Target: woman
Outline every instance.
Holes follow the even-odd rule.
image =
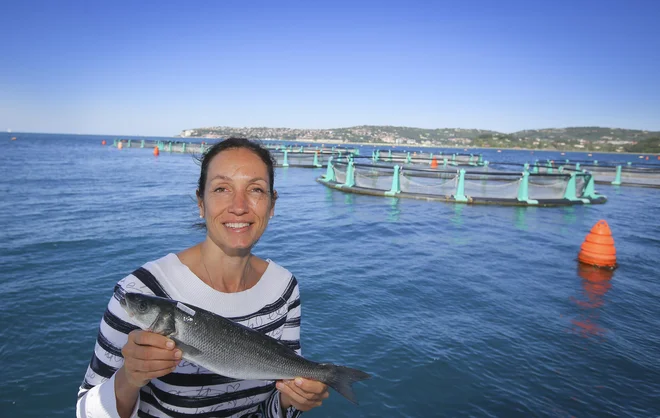
[[[207,234],[204,241],[177,254],[169,254],[158,260],[146,264],[120,281],[102,319],[94,353],[78,395],[77,417],[162,417],[166,416],[245,417],[292,417],[320,405],[329,395],[325,384],[313,380],[297,378],[292,381],[238,381],[214,374],[189,362],[181,360],[181,352],[168,337],[137,329],[118,302],[125,291],[147,293],[187,302],[263,332],[286,343],[300,354],[300,301],[297,281],[290,272],[271,261],[264,260],[252,254],[251,250],[265,230],[273,214],[277,194],[274,188],[274,162],[268,150],[243,138],[230,138],[214,145],[203,155],[197,193],[200,218],[204,218]]]

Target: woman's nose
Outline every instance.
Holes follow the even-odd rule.
[[[246,193],[239,191],[233,194],[230,207],[230,212],[238,214],[242,214],[248,211],[248,204]]]

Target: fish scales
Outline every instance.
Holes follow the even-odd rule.
[[[204,367],[217,374],[240,380],[278,380],[302,377],[323,382],[334,389],[353,403],[358,403],[352,388],[352,383],[370,378],[369,374],[359,370],[339,365],[315,362],[302,357],[289,347],[269,336],[200,308],[169,299],[137,293],[126,293],[120,304],[141,328],[167,336],[176,342],[177,347],[183,351],[183,358]]]
[[[321,381],[328,378],[327,371],[319,370],[318,364],[303,358],[282,343],[272,338],[263,338],[255,339],[255,331],[207,311],[192,307],[196,312],[193,317],[178,309],[174,311],[177,332],[170,337],[175,341],[197,348],[201,353],[192,352],[186,353],[186,346],[182,349],[187,359],[216,373],[232,378],[269,380],[292,379],[298,376],[305,376]]]

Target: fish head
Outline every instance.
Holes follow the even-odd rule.
[[[169,299],[138,293],[131,293],[127,292],[122,300],[120,300],[120,304],[132,319],[143,329],[148,330],[164,335],[168,335],[174,332],[174,312],[176,302]]]

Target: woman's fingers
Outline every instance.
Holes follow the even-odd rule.
[[[127,379],[132,383],[138,386],[143,386],[150,380],[154,378],[161,377],[172,372],[176,367],[180,361],[182,354],[181,350],[175,348],[173,341],[161,335],[146,331],[136,330],[129,333],[127,344],[122,349],[122,354],[124,357],[124,366]]]
[[[140,330],[134,330],[129,333],[129,343],[132,339],[137,345],[157,347],[170,350],[174,348],[175,344],[172,340],[162,335],[152,332]]]
[[[303,411],[307,411],[322,404],[322,401],[328,397],[329,393],[325,384],[308,379],[296,378],[295,380],[281,381],[277,383],[277,387],[283,395],[287,396],[293,405],[298,409]]]
[[[327,390],[327,385],[317,381],[297,377],[297,379],[285,381],[285,384],[301,397],[311,401],[315,401],[325,399],[329,394]]]
[[[297,392],[302,394],[302,392],[315,395],[320,396],[324,394],[328,394],[328,389],[327,385],[321,382],[309,379],[297,377],[292,383],[294,389],[301,389]]]

